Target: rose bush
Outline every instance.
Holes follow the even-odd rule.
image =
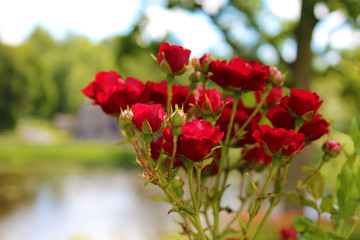
[[[179,222],[183,233],[190,239],[249,239],[253,240],[266,237],[261,231],[273,210],[282,199],[311,208],[318,213],[318,224],[308,218],[299,216],[293,218],[294,229],[287,226],[277,234],[283,239],[348,239],[359,222],[360,173],[356,168],[354,162],[360,150],[360,119],[355,118],[350,127],[355,151],[354,155],[346,153],[339,142],[328,138],[331,126],[320,112],[322,101],[317,93],[292,88],[288,89],[283,86],[286,75],[281,73],[278,68],[260,64],[256,61],[248,62],[239,57],[232,58],[228,63],[224,60],[216,60],[208,53],[199,58],[193,58],[189,67],[190,51],[179,46],[162,43],[159,48],[157,63],[161,71],[167,73],[163,81],[144,83],[135,78],[128,78],[124,81],[120,75],[113,71],[96,73],[95,80],[81,91],[107,114],[117,117],[123,134],[127,142],[133,146],[137,154],[136,161],[142,169],[141,175],[147,184],[151,183],[161,188],[165,195],[154,197],[173,205],[168,213],[177,212],[181,218]],[[306,176],[299,180],[294,190],[289,190],[285,188],[289,166],[296,160],[298,153],[311,143],[314,147],[322,140],[326,140],[322,146],[323,154],[316,166],[303,166],[301,169]],[[337,178],[336,188],[332,195],[325,194],[325,181],[321,169],[328,162],[339,155],[347,158]],[[234,201],[239,201],[239,209],[224,206],[223,195],[234,179],[229,177],[230,173],[237,173],[241,187],[238,194],[234,195]],[[331,215],[330,221],[334,229],[321,228],[321,216],[324,212]],[[188,84],[176,84],[176,76],[186,72],[191,67]],[[223,90],[206,88],[211,80]],[[259,217],[259,209],[266,209],[264,217]],[[254,227],[254,217],[260,219],[260,223]],[[227,218],[220,217],[220,213],[228,214]]]

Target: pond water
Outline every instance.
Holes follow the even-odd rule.
[[[115,171],[98,172],[69,174],[50,178],[38,184],[34,191],[34,195],[31,200],[1,217],[0,222],[0,239],[5,240],[69,240],[73,239],[100,240],[144,240],[156,239],[176,233],[178,229],[173,220],[176,218],[175,214],[166,215],[171,206],[163,202],[156,202],[149,200],[150,196],[162,194],[156,186],[143,186],[144,181],[135,172]]]

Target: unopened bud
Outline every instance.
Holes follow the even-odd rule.
[[[171,114],[170,118],[170,122],[173,126],[174,127],[179,127],[183,126],[186,122],[187,118],[186,115],[183,110],[178,107],[178,105],[175,106],[175,111]]]
[[[190,72],[188,77],[190,81],[190,82],[195,83],[200,82],[201,80],[201,72],[194,70]]]
[[[192,60],[192,64],[195,70],[198,71],[205,73],[207,73],[209,71],[209,67],[210,63],[213,59],[213,58],[210,54],[206,53],[200,58],[193,58]]]
[[[277,87],[282,86],[284,81],[286,77],[286,74],[282,74],[277,67],[272,67],[270,72],[269,81],[274,85],[272,86]]]
[[[123,112],[122,110],[119,116],[119,126],[122,128],[124,128],[132,124],[133,114],[134,113],[130,110],[124,110]]]
[[[325,154],[333,158],[333,157],[337,157],[340,153],[341,155],[342,149],[341,144],[334,140],[330,140],[332,139],[328,140],[323,144],[322,149]]]

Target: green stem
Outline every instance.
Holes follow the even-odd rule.
[[[240,92],[234,92],[233,100],[233,104],[232,111],[227,131],[225,138],[224,144],[221,150],[221,157],[219,165],[219,169],[215,185],[215,190],[216,204],[213,205],[214,222],[214,236],[215,238],[218,234],[219,224],[219,209],[221,198],[221,197],[216,195],[219,193],[219,190],[222,174],[224,170],[224,166],[229,146],[229,142],[236,111],[238,103],[240,99]]]
[[[198,204],[200,207],[201,201],[201,176],[202,168],[198,167],[200,168],[196,168],[197,184],[197,190],[196,188],[197,194],[197,198]]]
[[[360,221],[360,217],[359,217],[352,226],[350,230],[346,236],[345,238],[348,239],[356,228]]]
[[[200,220],[199,213],[199,209],[197,201],[195,194],[193,182],[193,170],[194,164],[192,163],[187,163],[186,165],[188,172],[188,177],[190,192],[193,205],[193,206],[195,210],[194,220],[199,234],[202,240],[206,240],[207,239],[202,227]]]
[[[175,136],[174,134],[173,139],[173,151],[172,155],[169,169],[168,176],[170,176],[174,163],[175,159],[175,157],[177,150],[177,144],[178,136]]]
[[[150,177],[151,179],[153,176],[153,175],[149,169],[148,169],[146,164],[145,163],[143,158],[137,145],[136,142],[135,138],[133,138],[133,142],[132,143],[138,155],[143,166],[142,167],[146,170]]]
[[[269,185],[272,179],[274,173],[276,169],[274,166],[271,166],[271,169],[268,177],[260,193],[259,193],[257,198],[256,201],[259,201],[259,197],[261,197],[264,193]],[[250,218],[246,227],[246,232],[248,232],[252,222],[254,216],[250,216]],[[262,225],[268,220],[264,218],[261,225],[260,226],[258,229],[257,232],[261,230],[258,230],[261,229]],[[271,215],[270,214],[272,210],[272,208],[271,211],[267,214]],[[266,218],[266,215],[265,216]],[[265,219],[265,222],[264,220]]]
[[[187,208],[172,194],[166,187],[162,186],[161,186],[163,190],[172,201],[176,203],[176,204],[179,208],[180,209],[192,216],[196,215],[195,214],[193,211]]]
[[[166,79],[167,81],[168,94],[167,99],[167,113],[169,117],[171,113],[171,107],[172,91],[172,85],[174,81],[174,75],[172,74],[168,74]]]
[[[266,222],[268,218],[271,214],[272,211],[276,205],[277,204],[273,204],[276,202],[272,202],[263,219],[254,236],[253,239],[254,240],[256,239],[259,233]]]

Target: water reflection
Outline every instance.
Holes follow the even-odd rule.
[[[148,199],[151,195],[161,194],[159,190],[154,186],[143,187],[143,180],[133,172],[128,173],[120,172],[104,172],[100,173],[93,173],[57,176],[41,183],[36,189],[34,199],[30,204],[17,209],[7,216],[2,217],[0,224],[0,239],[13,240],[64,240],[77,238],[98,240],[121,239],[126,240],[159,239],[159,236],[165,236],[171,232],[176,232],[177,226],[172,222],[176,215],[166,215],[171,206],[161,202],[154,202]]]

